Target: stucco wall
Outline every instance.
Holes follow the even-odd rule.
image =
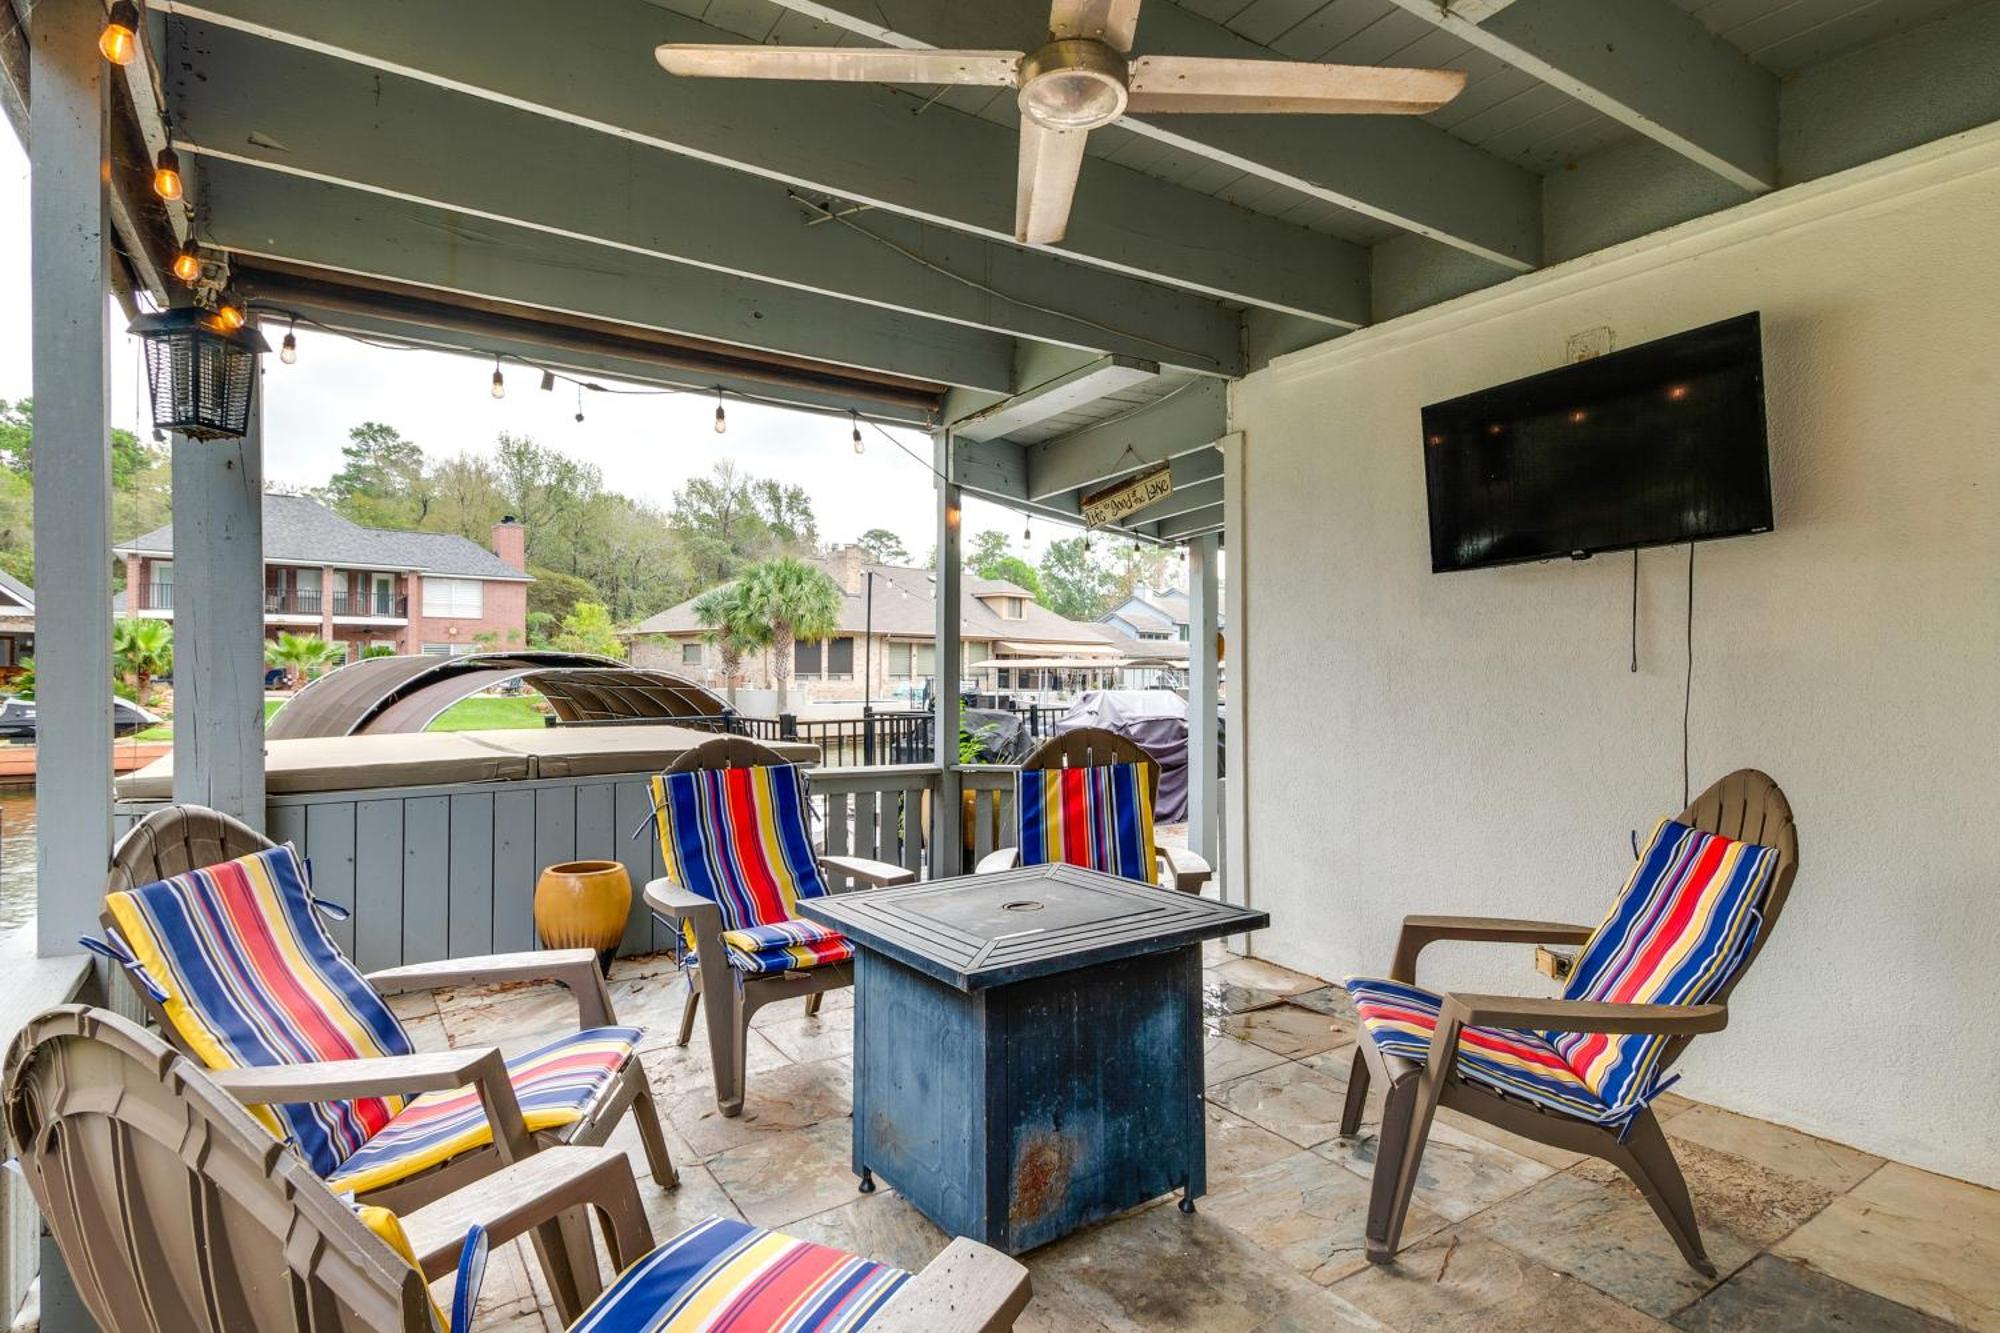
[[[2000,483],[2000,125],[1815,183],[1289,357],[1236,386],[1233,423],[1243,430],[1241,524],[1230,533],[1247,603],[1245,675],[1249,892],[1275,918],[1257,952],[1325,976],[1386,968],[1401,915],[1424,910],[1595,921],[1630,865],[1629,833],[1680,807],[1686,547],[1641,554],[1639,674],[1627,671],[1631,557],[1432,576],[1418,421],[1421,405],[1553,367],[1570,333],[1609,324],[1621,347],[1752,309],[1763,311],[1777,531],[1698,548],[1691,746],[1694,788],[1738,766],[1764,767],[1788,789],[1800,822],[1803,868],[1775,940],[1733,999],[1730,1030],[1696,1042],[1683,1066],[1688,1094],[1990,1185],[2000,1178]],[[1461,944],[1428,952],[1425,980],[1446,987],[1539,993],[1525,950]]]

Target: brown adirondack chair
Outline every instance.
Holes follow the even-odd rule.
[[[614,1274],[640,1262],[655,1245],[627,1155],[611,1148],[555,1147],[517,1161],[442,1200],[395,1218],[374,1213],[372,1226],[259,1124],[198,1065],[150,1033],[104,1010],[64,1005],[33,1018],[15,1038],[6,1060],[3,1113],[25,1176],[89,1312],[104,1333],[287,1333],[442,1333],[427,1283],[452,1272],[475,1224],[497,1245],[559,1217],[598,1213]],[[868,1325],[871,1333],[993,1333],[1010,1328],[1030,1297],[1029,1275],[1017,1262],[962,1238],[904,1284]],[[595,1254],[584,1252],[592,1270],[575,1283],[594,1296],[586,1309],[562,1308],[564,1320],[598,1316],[614,1327],[640,1327],[663,1304],[635,1284],[617,1283],[600,1295]]]
[[[458,1154],[428,1170],[363,1193],[363,1201],[401,1210],[432,1204],[539,1148],[561,1145],[593,1146],[605,1143],[628,1110],[633,1115],[652,1177],[665,1189],[678,1184],[649,1082],[639,1057],[631,1054],[579,1121],[534,1133],[526,1130],[505,1062],[496,1049],[462,1048],[452,1052],[216,1071],[215,1082],[247,1101],[296,1103],[449,1090],[469,1086],[477,1088],[494,1128],[493,1143]],[[184,805],[155,810],[116,844],[104,891],[108,895],[273,848],[276,844],[231,816],[200,806]],[[571,991],[578,1007],[578,1031],[617,1025],[616,1016],[593,950],[573,949],[497,955],[402,966],[366,974],[364,980],[381,994],[516,981],[559,982]],[[552,1285],[571,1301],[576,1294],[560,1287],[567,1266],[557,1251],[581,1252],[589,1243],[570,1218],[538,1231],[533,1238]],[[166,1039],[199,1063],[161,1003],[130,971],[127,978]],[[108,910],[102,920],[108,932],[116,929]],[[573,1228],[567,1237],[557,1235],[557,1225]]]
[[[1024,771],[1079,767],[1086,768],[1125,763],[1143,764],[1147,779],[1149,805],[1158,807],[1159,766],[1140,746],[1106,728],[1080,728],[1041,742],[1020,764]],[[1212,869],[1203,857],[1187,849],[1155,846],[1159,885],[1197,894],[1212,876]],[[1019,859],[1018,846],[995,850],[979,860],[975,873],[983,874],[1015,868]]]
[[[1798,843],[1791,807],[1777,784],[1763,773],[1745,769],[1730,774],[1700,794],[1675,820],[1703,832],[1774,849],[1777,861],[1756,910],[1760,918],[1741,958],[1705,1003],[1629,1004],[1576,999],[1437,993],[1436,1022],[1424,1061],[1384,1053],[1366,1029],[1357,1040],[1341,1125],[1344,1138],[1358,1133],[1372,1079],[1383,1081],[1385,1094],[1366,1235],[1368,1259],[1387,1263],[1396,1252],[1436,1107],[1444,1106],[1545,1144],[1603,1159],[1622,1170],[1638,1187],[1690,1265],[1713,1278],[1683,1175],[1649,1104],[1622,1125],[1597,1124],[1475,1081],[1461,1067],[1460,1033],[1469,1028],[1559,1033],[1654,1034],[1667,1038],[1655,1067],[1655,1078],[1674,1063],[1696,1035],[1721,1030],[1727,1022],[1727,998],[1771,936],[1797,873]],[[1440,940],[1584,946],[1597,927],[1529,920],[1421,915],[1405,918],[1388,980],[1414,987],[1418,956],[1427,945]],[[1553,955],[1544,947],[1537,951],[1556,976],[1565,976],[1577,957]]]
[[[752,1015],[761,1007],[784,1000],[805,998],[807,1015],[817,1014],[823,993],[853,985],[852,964],[844,962],[773,973],[745,974],[730,964],[721,936],[725,927],[716,902],[664,877],[650,881],[642,892],[645,903],[664,922],[678,929],[691,925],[697,964],[687,972],[688,989],[677,1044],[688,1045],[702,1000],[707,999],[707,1031],[719,1110],[726,1116],[740,1116],[745,1095],[747,1034]],[[723,735],[683,753],[667,771],[673,773],[784,765],[789,762],[772,750],[744,737]],[[912,883],[918,874],[902,866],[860,857],[819,852],[816,859],[826,876],[850,878],[872,888]]]

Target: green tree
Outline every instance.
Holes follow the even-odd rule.
[[[1039,602],[1042,597],[1042,585],[1039,575],[1025,559],[1013,553],[1010,536],[1004,532],[988,529],[975,534],[963,558],[964,569],[982,578],[1011,582],[1025,589]]]
[[[498,469],[490,461],[468,452],[433,464],[426,480],[431,494],[424,525],[429,530],[455,533],[483,545],[489,540],[492,527],[510,510]]]
[[[339,651],[339,647],[316,636],[281,632],[276,638],[266,642],[265,655],[267,665],[284,669],[287,687],[294,688],[304,683],[307,677],[333,662]]]
[[[557,651],[597,655],[620,659],[625,655],[607,608],[600,603],[584,601],[576,604],[568,616],[563,619],[558,633],[552,638],[550,646]]]
[[[786,712],[796,641],[818,642],[831,636],[838,627],[843,595],[839,587],[825,572],[797,558],[786,555],[757,564],[744,572],[745,596],[771,630],[778,712]]]
[[[718,462],[707,476],[692,478],[675,492],[669,522],[679,543],[687,584],[698,589],[730,580],[764,553],[770,536],[758,509],[749,479],[739,472],[731,461]]]
[[[1093,621],[1113,604],[1118,582],[1112,573],[1087,546],[1086,537],[1073,537],[1054,542],[1047,548],[1040,566],[1041,603],[1051,611],[1073,620]]]
[[[755,506],[766,527],[769,538],[786,554],[808,553],[817,543],[817,526],[809,495],[802,486],[784,484],[772,479],[756,479],[751,484]]]
[[[727,693],[732,709],[736,702],[736,692],[744,658],[769,646],[773,637],[773,628],[760,607],[752,600],[747,580],[741,580],[709,590],[694,601],[692,610],[697,622],[704,627],[703,640],[719,648]]]
[[[878,527],[872,528],[860,535],[856,542],[877,563],[897,565],[908,565],[911,559],[910,554],[898,536],[892,531]]]
[[[112,646],[114,673],[118,678],[131,681],[133,701],[141,707],[148,705],[153,683],[157,677],[171,673],[173,666],[173,630],[170,623],[162,619],[127,617],[113,621]]]
[[[536,581],[528,586],[527,603],[529,613],[547,613],[557,622],[570,614],[579,602],[596,600],[598,591],[586,580],[558,571],[531,565],[528,571]]]
[[[0,399],[0,568],[30,583],[34,578],[33,549],[32,443],[33,401],[23,399],[10,403]],[[124,539],[163,525],[171,515],[170,450],[115,427],[110,435],[113,500],[113,538]],[[123,566],[113,567],[114,586],[122,582]]]
[[[423,525],[430,504],[425,458],[420,445],[403,437],[394,427],[371,420],[349,429],[348,444],[342,447],[343,466],[328,482],[327,494],[337,512],[365,526],[414,528]]]

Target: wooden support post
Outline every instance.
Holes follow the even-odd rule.
[[[1187,547],[1190,596],[1189,623],[1190,642],[1188,835],[1190,849],[1216,867],[1219,854],[1219,669],[1217,635],[1219,624],[1217,561],[1219,538],[1214,532],[1191,539]],[[1231,900],[1226,877],[1219,872],[1215,880],[1223,901]]]
[[[1222,863],[1217,869],[1232,902],[1249,907],[1254,900],[1248,827],[1251,776],[1248,755],[1251,728],[1249,652],[1250,608],[1246,594],[1251,532],[1247,516],[1246,435],[1239,431],[1227,434],[1217,443],[1224,456],[1224,529],[1230,544],[1225,594],[1228,611],[1226,661],[1229,673],[1229,721],[1225,736],[1227,782],[1224,791]],[[1252,938],[1247,934],[1230,938],[1228,947],[1247,954]]]
[[[105,262],[110,243],[105,196],[108,67],[95,46],[105,17],[99,0],[38,0],[30,12],[30,205],[36,599],[42,609],[37,636],[38,732],[37,948],[42,956],[78,952],[77,937],[97,930],[98,895],[111,845],[112,779],[109,388]]]
[[[938,517],[936,567],[934,689],[936,760],[941,770],[934,821],[931,872],[934,878],[962,873],[962,780],[957,767],[961,709],[958,684],[962,673],[961,611],[962,577],[962,497],[955,479],[953,436],[948,427],[934,433],[934,468],[937,473]]]
[[[174,436],[172,466],[176,569],[183,594],[176,609],[176,699],[173,792],[175,802],[207,805],[262,830],[265,819],[263,657],[261,369],[258,398],[253,404],[248,435],[243,440],[206,442]]]

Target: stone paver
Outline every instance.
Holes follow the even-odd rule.
[[[1446,1109],[1438,1115],[1397,1262],[1368,1265],[1361,1242],[1373,1167],[1379,1088],[1353,1141],[1337,1137],[1358,1027],[1345,993],[1322,980],[1204,949],[1209,1098],[1209,1190],[1192,1217],[1159,1200],[1024,1256],[1036,1288],[1019,1333],[1230,1332],[1590,1329],[1925,1333],[1953,1327],[2000,1330],[2000,1194],[1670,1094],[1655,1104],[1689,1182],[1718,1281],[1688,1269],[1638,1191],[1603,1162],[1533,1143]],[[667,1192],[646,1177],[635,1131],[623,1126],[611,1142],[632,1154],[650,1221],[660,1240],[709,1214],[735,1215],[916,1270],[949,1241],[886,1183],[874,1196],[858,1195],[849,1164],[853,993],[832,991],[815,1019],[794,1002],[761,1010],[750,1033],[746,1114],[726,1119],[716,1112],[704,1024],[685,1048],[675,1044],[685,985],[670,958],[619,960],[610,983],[620,1019],[645,1029],[642,1051],[683,1184]],[[393,1002],[422,1047],[490,1041],[510,1050],[573,1026],[576,1012],[561,989],[511,987]],[[496,1252],[476,1325],[484,1333],[557,1333],[531,1249],[519,1243]]]

